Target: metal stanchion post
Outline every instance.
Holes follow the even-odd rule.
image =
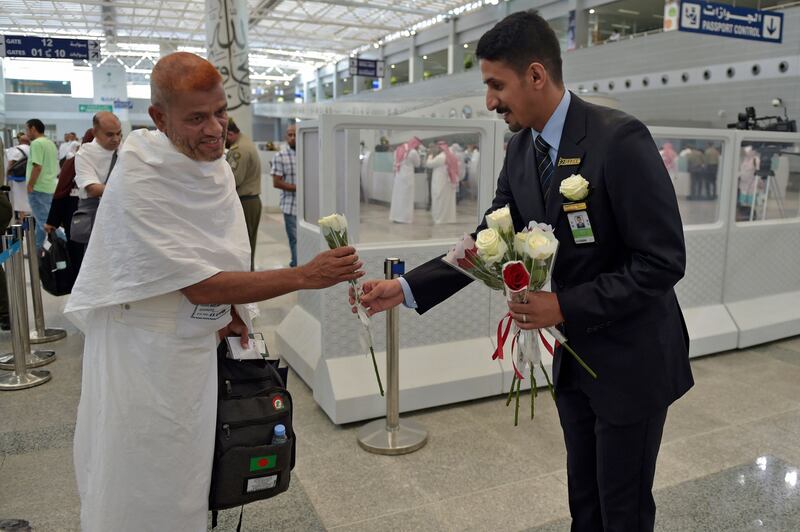
[[[427,441],[427,430],[419,424],[408,420],[401,423],[399,417],[399,313],[397,308],[386,311],[387,372],[387,387],[386,396],[387,414],[385,420],[378,420],[368,423],[359,430],[358,439],[359,445],[366,450],[377,454],[396,455],[411,453],[424,446]],[[386,279],[393,279],[399,277],[404,271],[404,263],[396,258],[386,258],[384,265]]]
[[[35,329],[30,332],[30,343],[36,344],[50,342],[64,338],[67,334],[66,330],[58,328],[46,328],[45,324],[41,290],[41,286],[38,261],[38,255],[35,243],[35,236],[36,222],[33,216],[27,216],[26,219],[28,225],[27,234],[27,248],[29,260],[29,266],[34,316]]]
[[[47,382],[51,377],[50,372],[45,370],[28,370],[26,366],[26,354],[29,350],[28,337],[27,310],[27,303],[25,295],[24,268],[24,261],[21,249],[7,261],[6,278],[9,300],[11,324],[13,354],[11,355],[13,367],[13,373],[0,375],[0,390],[17,390],[33,387]],[[12,235],[6,235],[2,237],[4,251],[11,251],[15,242],[21,242],[22,234],[22,227],[16,224],[12,229]]]
[[[21,252],[13,256],[9,263],[13,263],[15,282],[14,296],[9,290],[10,307],[17,309],[18,322],[20,331],[27,331],[22,335],[22,351],[25,355],[24,359],[26,367],[31,368],[39,367],[55,361],[55,352],[51,350],[41,350],[31,351],[30,347],[28,311],[27,304],[27,293],[24,269],[24,260]],[[17,360],[16,351],[0,355],[0,369],[7,370],[15,370]],[[13,241],[23,241],[23,230],[21,225],[13,225],[11,228]],[[15,259],[19,261],[17,266]]]

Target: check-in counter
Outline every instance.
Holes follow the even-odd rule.
[[[668,142],[677,156],[691,157],[691,164],[671,172],[684,224],[687,252],[686,276],[676,287],[691,337],[691,357],[715,353],[800,333],[800,159],[800,135],[756,132],[653,127],[651,131],[660,150]],[[463,233],[472,231],[491,202],[509,131],[501,121],[322,115],[319,121],[303,121],[298,128],[298,252],[301,263],[327,248],[316,223],[319,217],[335,212],[344,213],[350,222],[349,236],[366,265],[367,278],[381,278],[384,257],[399,257],[409,270],[448,250]],[[422,316],[407,308],[400,311],[400,411],[407,411],[505,393],[510,383],[512,369],[507,361],[491,360],[498,321],[507,309],[503,295],[474,283]],[[377,417],[384,413],[384,400],[378,395],[371,362],[359,339],[361,326],[348,309],[346,285],[319,291],[304,291],[277,331],[277,350],[312,389],[317,402],[336,424]],[[391,150],[377,153],[393,162],[393,149],[415,135],[427,143],[438,140],[479,147],[481,155],[475,179],[461,186],[475,191],[476,201],[461,193],[456,224],[433,225],[427,202],[419,200],[420,176],[416,179],[414,223],[400,225],[389,221],[391,194],[387,186],[390,173],[380,163],[369,165],[380,137],[388,139]],[[385,375],[385,320],[383,314],[373,317],[374,338],[380,371]],[[386,173],[377,186],[375,171]]]

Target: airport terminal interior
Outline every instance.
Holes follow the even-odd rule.
[[[656,174],[623,196],[635,204],[655,198],[652,213],[675,200],[686,264],[673,288],[688,338],[687,359],[695,384],[668,406],[652,489],[656,531],[796,531],[800,529],[800,139],[800,2],[777,0],[277,0],[3,0],[0,12],[0,137],[4,175],[1,207],[10,213],[0,255],[8,303],[0,311],[0,531],[199,530],[181,517],[193,503],[182,493],[149,496],[169,500],[148,518],[137,505],[149,495],[129,486],[141,479],[119,452],[119,470],[96,490],[110,505],[130,496],[124,519],[93,504],[78,489],[81,440],[98,436],[76,430],[79,401],[87,401],[87,385],[115,404],[126,399],[139,418],[162,399],[134,386],[138,382],[184,385],[159,372],[158,360],[175,354],[152,343],[140,376],[106,382],[87,357],[113,357],[85,339],[99,329],[65,310],[81,285],[81,260],[103,263],[113,286],[123,286],[145,262],[112,264],[78,237],[81,214],[113,224],[141,224],[157,240],[171,232],[159,220],[177,220],[196,205],[182,205],[150,225],[128,210],[118,215],[103,209],[103,189],[118,205],[141,205],[113,195],[136,144],[157,129],[150,108],[159,60],[187,52],[207,60],[220,74],[232,125],[213,159],[198,159],[173,142],[169,149],[198,167],[216,169],[217,202],[232,199],[241,239],[247,222],[254,272],[274,272],[308,263],[330,248],[330,225],[322,219],[336,212],[348,220],[344,235],[363,263],[364,279],[393,279],[450,251],[480,224],[496,193],[513,196],[517,139],[489,96],[477,43],[505,18],[533,10],[552,28],[563,60],[563,81],[572,101],[616,109],[640,119],[655,143],[645,147],[657,169],[634,168],[625,175]],[[285,395],[263,402],[275,416],[289,405],[288,440],[279,440],[275,417],[236,481],[238,502],[207,516],[206,529],[261,531],[602,531],[605,527],[573,528],[575,471],[567,467],[568,443],[549,383],[556,365],[550,347],[568,342],[570,323],[529,336],[504,337],[506,294],[476,281],[421,315],[403,305],[367,319],[350,310],[348,282],[317,290],[299,289],[251,305],[254,363],[286,368]],[[546,159],[562,182],[582,173],[590,194],[562,201],[541,211],[563,240],[546,270],[545,292],[562,290],[560,273],[607,245],[608,225],[623,219],[611,176],[593,177],[590,149],[568,151],[573,143],[566,128],[556,159]],[[635,346],[634,336],[649,335],[642,360],[667,345],[667,312],[631,329],[611,318],[577,336],[590,364],[592,345]],[[668,237],[637,226],[650,239],[615,242],[657,270],[659,246],[673,245]],[[172,439],[161,417],[133,439],[170,473],[170,459],[160,458],[156,435]],[[117,300],[112,292],[107,307],[121,324],[137,297]],[[213,374],[211,405],[231,391]],[[204,235],[173,234],[174,242],[190,247]],[[216,446],[224,445],[223,405],[220,400]],[[620,261],[621,277],[633,274],[635,257]],[[72,222],[53,214],[70,200]],[[619,158],[636,166],[644,158],[627,152]],[[107,144],[110,130],[121,132],[120,144]],[[517,173],[542,177],[546,165]],[[197,219],[228,220],[212,210]],[[105,253],[119,245],[105,232]],[[530,164],[543,157],[535,141]],[[221,261],[212,248],[197,255]],[[157,155],[146,164],[159,176]],[[652,530],[629,523],[618,530]],[[116,339],[125,353],[133,340]],[[661,223],[639,204],[649,223]],[[583,373],[579,385],[596,390]],[[170,292],[205,279],[196,276]]]

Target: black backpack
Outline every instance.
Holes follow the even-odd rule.
[[[216,511],[222,510],[273,497],[287,490],[295,463],[296,442],[292,424],[292,399],[285,387],[285,370],[282,378],[276,364],[266,360],[235,360],[227,358],[228,348],[224,340],[218,347],[218,403],[215,447],[208,508],[213,512],[212,525],[216,527]],[[284,424],[288,441],[272,446],[273,430],[276,424]]]
[[[26,169],[28,160],[28,156],[21,148],[17,147],[17,149],[24,155],[20,160],[14,161],[9,170],[8,175],[10,180],[20,182],[24,182],[26,179]]]
[[[47,240],[50,244],[49,249],[41,248],[38,253],[38,264],[41,283],[43,288],[52,295],[59,296],[70,294],[78,273],[70,258],[67,247],[67,243],[59,238],[53,233],[48,233]]]

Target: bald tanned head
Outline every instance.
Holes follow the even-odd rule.
[[[203,91],[210,90],[223,82],[222,77],[214,66],[206,60],[194,54],[186,52],[175,52],[160,59],[152,70],[150,82],[151,88],[151,101],[153,105],[164,106],[169,104],[175,97],[179,97],[184,93],[194,91]]]
[[[160,131],[164,132],[178,151],[195,161],[213,161],[222,157],[228,123],[227,110],[227,100],[221,75],[211,63],[196,55],[184,52],[178,52],[163,57],[155,66],[151,75],[151,103],[149,114]]]
[[[117,116],[110,112],[106,111],[102,111],[95,114],[93,118],[93,124],[94,136],[97,143],[101,145],[104,149],[111,151],[115,150],[119,147],[122,137],[121,124]]]

